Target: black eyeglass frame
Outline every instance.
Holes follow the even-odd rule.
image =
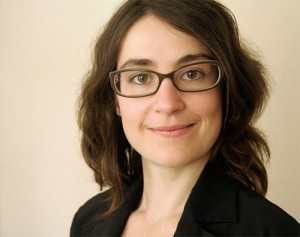
[[[163,79],[167,78],[171,79],[172,82],[176,89],[183,92],[200,92],[210,90],[216,87],[220,84],[222,77],[222,72],[221,67],[218,61],[216,60],[201,60],[203,61],[199,61],[189,64],[185,65],[169,73],[165,74],[150,70],[137,68],[127,68],[113,71],[109,73],[110,81],[111,86],[115,93],[119,95],[120,96],[130,98],[136,98],[149,96],[154,94],[158,91],[163,80]],[[174,76],[176,72],[183,69],[184,68],[195,65],[200,64],[205,64],[208,63],[215,65],[218,68],[219,76],[215,84],[207,88],[198,90],[189,90],[181,89],[176,83]],[[158,76],[159,82],[156,90],[152,92],[143,94],[141,95],[136,95],[130,96],[122,94],[117,88],[115,84],[114,77],[119,73],[126,72],[129,71],[149,72]]]

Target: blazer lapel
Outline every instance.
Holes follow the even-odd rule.
[[[188,212],[184,212],[177,226],[177,228],[174,235],[176,237],[176,236],[180,237],[187,236],[205,236],[209,237],[214,236],[213,234],[206,231],[197,221],[197,220],[193,214]]]
[[[222,223],[236,222],[237,218],[236,201],[237,192],[236,189],[236,184],[219,170],[210,164],[207,164],[200,177],[191,192],[176,230],[175,236],[214,236],[205,229],[205,224],[209,223],[224,222]]]

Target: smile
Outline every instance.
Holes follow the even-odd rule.
[[[155,134],[166,137],[176,137],[184,135],[190,132],[194,126],[196,124],[189,124],[187,125],[182,125],[168,126],[149,128],[150,132],[151,131]]]

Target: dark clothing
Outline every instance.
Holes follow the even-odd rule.
[[[255,192],[235,181],[213,166],[207,165],[193,188],[185,206],[174,236],[299,236],[299,223],[277,206]],[[104,212],[108,205],[107,201],[103,201],[107,196],[107,192],[101,193],[92,198],[79,209],[74,218],[71,229],[71,236],[74,237],[82,236],[86,237],[99,236],[121,236],[130,213],[136,209],[141,197],[143,188],[143,184],[142,180],[138,180],[129,188],[123,203],[113,214],[104,220],[100,221],[91,220],[96,216]]]

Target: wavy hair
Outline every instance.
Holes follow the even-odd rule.
[[[269,82],[267,73],[259,58],[251,49],[241,42],[236,21],[232,13],[218,1],[206,0],[128,0],[116,11],[97,40],[94,48],[93,63],[92,67],[85,77],[78,105],[78,123],[82,132],[81,139],[82,152],[86,162],[94,171],[96,181],[101,189],[105,186],[110,187],[110,206],[102,218],[112,213],[122,202],[126,187],[137,179],[142,173],[142,168],[140,155],[134,151],[125,136],[120,119],[116,114],[116,98],[109,81],[109,72],[115,70],[119,50],[124,36],[131,26],[142,17],[148,14],[155,15],[179,30],[194,37],[209,48],[215,58],[221,65],[223,77],[222,85],[223,121],[221,132],[213,148],[210,163],[219,162],[226,173],[236,180],[265,196],[267,189],[267,176],[264,164],[270,157],[270,151],[266,140],[262,132],[254,126],[263,109],[269,96]]]

